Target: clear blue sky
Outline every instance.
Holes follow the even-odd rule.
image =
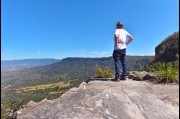
[[[127,55],[155,55],[155,47],[168,36],[179,30],[179,0],[1,0],[2,13],[1,20],[1,56],[2,60],[34,58],[50,58],[61,59],[67,57],[107,57],[112,55],[114,42],[113,35],[115,31],[115,26],[117,21],[122,21],[124,24],[124,29],[128,31],[135,39],[127,46]]]

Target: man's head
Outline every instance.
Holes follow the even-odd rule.
[[[117,22],[116,27],[118,29],[124,28],[123,27],[123,23],[121,22]]]

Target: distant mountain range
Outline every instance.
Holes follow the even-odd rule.
[[[1,70],[6,71],[15,71],[27,68],[30,68],[38,66],[42,66],[52,64],[60,61],[59,59],[55,59],[46,58],[42,59],[29,59],[13,60],[2,60],[1,63]]]
[[[114,71],[114,64],[113,59],[112,57],[96,58],[77,58],[69,57],[71,58],[67,58],[60,60],[49,59],[37,60],[21,60],[13,61],[8,63],[6,62],[7,66],[6,66],[4,61],[4,67],[8,67],[12,68],[12,66],[20,67],[20,66],[24,68],[23,70],[19,70],[11,72],[4,72],[1,78],[3,84],[5,81],[9,86],[12,82],[15,86],[21,86],[34,85],[52,82],[56,82],[60,80],[62,81],[69,80],[73,80],[77,79],[78,81],[75,82],[81,82],[86,79],[89,78],[93,77],[95,74],[95,68],[96,64],[103,68],[107,67],[113,71]],[[152,60],[153,60],[154,56],[127,56],[127,66],[128,70],[137,70],[142,67],[149,64]],[[38,66],[39,67],[34,67],[32,66]],[[30,66],[25,69],[25,67]],[[44,65],[45,66],[40,66],[40,65]],[[17,64],[14,63],[18,62],[17,63]],[[32,67],[34,68],[28,68]],[[51,62],[56,62],[54,63]]]

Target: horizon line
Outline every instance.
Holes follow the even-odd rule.
[[[35,60],[38,59],[36,60],[41,59],[49,59],[60,60],[68,58],[106,58],[111,57],[113,56],[99,57],[81,57],[74,56],[70,57],[58,58],[24,58],[20,59],[22,58],[18,59],[1,59],[1,61],[8,61],[21,60]],[[156,56],[154,55],[125,55],[128,56]]]

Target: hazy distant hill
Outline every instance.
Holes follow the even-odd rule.
[[[107,67],[113,71],[114,71],[114,64],[113,59],[112,57],[96,58],[75,58],[71,57],[73,58],[67,58],[63,59],[60,61],[49,65],[38,67],[27,69],[21,70],[19,73],[18,71],[5,73],[2,76],[2,83],[9,84],[14,83],[12,84],[16,84],[13,86],[21,86],[34,85],[46,83],[61,81],[70,80],[77,80],[75,81],[71,81],[77,84],[81,83],[83,80],[87,80],[87,78],[90,78],[94,76],[95,72],[95,66],[96,64],[100,66],[101,67]],[[154,56],[127,56],[127,66],[128,70],[137,70],[142,67],[149,64],[152,60],[153,60]]]
[[[26,68],[30,68],[38,66],[42,66],[47,65],[58,62],[59,61],[61,60],[57,59],[43,58],[45,59],[29,59],[13,60],[2,60],[1,63],[1,70],[6,71],[13,71],[22,69]]]
[[[37,67],[39,68],[35,68],[28,70],[32,73],[49,74],[56,74],[58,73],[65,74],[69,73],[68,74],[74,77],[75,75],[79,76],[80,75],[89,75],[93,76],[93,74],[95,70],[95,66],[96,64],[100,66],[101,67],[107,67],[113,70],[114,70],[114,64],[113,59],[112,57],[96,58],[85,58],[69,57],[71,58],[67,58],[63,59],[59,62],[47,66]],[[143,66],[148,64],[153,60],[154,56],[127,56],[127,66],[128,70],[138,70]]]

